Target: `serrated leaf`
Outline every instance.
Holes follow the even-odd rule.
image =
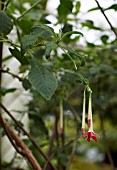
[[[39,44],[43,42],[48,40],[49,41],[53,40],[56,36],[56,34],[54,32],[53,28],[50,27],[45,25],[37,25],[33,27],[31,31],[30,35],[26,35],[22,38],[21,43],[21,51],[23,55],[28,49],[32,48],[35,44]]]
[[[38,63],[33,61],[31,65],[31,69],[28,76],[29,80],[32,85],[45,99],[50,100],[51,96],[53,95],[56,89],[58,84],[56,79],[53,74],[48,71],[45,67]]]
[[[10,33],[10,32],[13,28],[13,24],[9,17],[7,16],[5,12],[0,10],[0,33],[2,33],[6,35]]]
[[[21,43],[21,53],[22,55],[26,53],[27,50],[33,47],[33,45],[35,45],[38,39],[39,38],[35,35],[26,35],[22,38]]]
[[[56,49],[57,48],[57,44],[55,42],[52,41],[47,43],[46,44],[45,48],[46,46],[45,53],[46,58],[49,58],[50,56],[51,51]]]
[[[31,33],[32,34],[34,35],[35,33],[37,35],[38,33],[38,37],[45,38],[52,38],[52,35],[54,37],[57,35],[54,33],[54,29],[48,26],[43,24],[38,24],[40,25],[35,25],[33,28],[32,26]]]
[[[74,34],[78,34],[79,36],[79,34],[83,36],[84,35],[80,32],[76,31],[68,31],[70,32],[66,32],[65,35],[64,33],[61,39],[61,42],[66,36]]]
[[[9,50],[14,57],[23,65],[25,65],[29,64],[29,63],[26,57],[25,56],[21,56],[21,53],[15,46],[14,49],[9,48]]]

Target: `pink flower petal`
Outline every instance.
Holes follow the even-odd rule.
[[[100,138],[100,136],[97,134],[91,131],[91,132],[86,132],[87,135],[87,140],[89,142],[91,141],[91,139],[94,139],[96,142],[98,142],[98,138]],[[99,137],[97,138],[97,137]]]

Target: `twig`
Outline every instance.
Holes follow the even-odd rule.
[[[117,33],[109,20],[104,11],[103,8],[102,8],[97,0],[94,1],[98,4],[97,5],[104,16],[111,28],[111,29],[114,33],[117,39]]]
[[[2,68],[3,56],[3,42],[0,42],[0,68]],[[0,169],[2,170],[2,161],[1,156],[2,158],[1,153],[1,141],[2,137],[1,130],[0,131]],[[0,10],[3,10],[4,8],[4,4],[5,0],[1,0],[0,3]],[[2,81],[2,74],[0,71],[0,87],[1,89]],[[2,99],[2,98],[0,94],[0,103]],[[0,111],[1,113],[1,109]]]
[[[75,60],[71,57],[69,53],[67,52],[66,51],[61,45],[58,45],[63,51],[70,59],[73,63],[74,65],[75,70],[77,71],[77,68]]]
[[[8,0],[4,8],[4,12],[6,10],[10,2],[10,0]]]
[[[2,117],[0,114],[0,122],[4,129],[9,139],[16,150],[17,152],[23,156],[25,156],[33,167],[34,170],[42,170],[41,166],[39,164],[31,152],[23,142],[18,136],[11,128],[8,124]]]
[[[13,47],[20,47],[20,45],[18,45],[12,42],[11,40],[3,38],[4,37],[0,37],[0,42],[7,43],[11,44]]]
[[[51,155],[53,150],[53,146],[56,135],[56,129],[58,122],[58,118],[56,116],[55,123],[53,133],[51,138],[50,145],[48,153],[49,161],[51,159]],[[44,170],[48,170],[50,166],[48,168],[49,163],[48,165],[48,161],[47,161],[43,169]]]
[[[74,140],[73,145],[72,151],[68,162],[66,168],[66,170],[69,170],[70,169],[70,165],[73,159],[77,145],[77,140]],[[74,121],[76,125],[76,139],[78,139],[78,132],[77,128],[78,122],[77,116],[75,111],[71,108],[72,114],[73,112],[74,120]]]
[[[108,147],[106,135],[105,131],[105,127],[104,126],[102,114],[100,112],[99,116],[101,124],[101,126],[103,137],[104,142],[107,154],[110,164],[112,168],[112,170],[116,170],[116,167],[115,169],[114,164],[110,150]]]
[[[28,135],[28,137],[32,143],[38,150],[45,159],[49,164],[52,168],[53,170],[57,170],[56,169],[52,164],[49,159],[46,155],[41,149],[39,146],[34,140],[31,136],[22,126],[11,114],[0,102],[0,106],[11,118],[22,131],[27,137]]]
[[[12,73],[8,70],[4,70],[1,68],[0,67],[0,72],[5,73],[11,74],[10,75],[14,78],[20,79],[18,80],[20,81],[24,80],[23,79],[17,75],[13,73]]]
[[[41,2],[41,0],[38,1],[31,6],[31,8],[30,8],[23,13],[22,14],[22,15],[17,18],[17,22],[19,20],[31,10]]]

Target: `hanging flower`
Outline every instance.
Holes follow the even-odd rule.
[[[100,137],[98,134],[94,133],[93,128],[92,112],[92,95],[91,97],[92,93],[92,92],[89,86],[88,85],[87,91],[89,92],[89,96],[88,111],[88,125],[89,129],[88,132],[85,132],[85,97],[86,99],[85,94],[85,89],[84,91],[83,106],[82,122],[82,129],[81,127],[82,132],[82,136],[83,138],[87,138],[87,140],[89,143],[92,139],[96,141],[97,142]]]

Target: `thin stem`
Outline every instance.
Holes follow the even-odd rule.
[[[86,85],[86,88],[89,93],[89,96],[91,99],[92,91],[89,85]]]
[[[58,153],[59,154],[65,150],[68,146],[72,144],[80,138],[81,137],[75,137],[75,138],[71,140],[66,144],[62,147],[58,147],[58,149],[57,149],[52,153],[51,158],[51,159]]]
[[[99,115],[101,126],[103,137],[104,144],[106,149],[106,151],[110,164],[112,168],[112,170],[116,170],[115,166],[114,165],[113,159],[109,148],[108,145],[107,139],[106,135],[105,130],[103,119],[102,113],[99,114]]]
[[[11,143],[19,154],[20,154],[24,157],[26,157],[28,161],[29,161],[32,166],[34,170],[42,170],[41,166],[40,165],[37,161],[33,154],[32,153],[24,143],[19,137],[16,133],[17,132],[14,132],[6,121],[5,118],[4,120],[0,114],[0,122],[6,133],[8,137],[11,142]]]
[[[50,165],[51,166],[53,170],[57,170],[56,169],[52,164],[49,159],[46,155],[41,149],[40,147],[34,140],[31,136],[22,126],[13,116],[14,115],[10,115],[12,114],[5,108],[7,107],[3,107],[5,106],[0,103],[0,106],[11,118],[22,131],[30,140],[32,143],[37,149],[45,159],[46,160],[47,160]]]
[[[38,1],[32,5],[32,7],[27,10],[23,13],[22,14],[22,15],[17,18],[17,22],[19,20],[25,15],[29,12],[42,1],[40,0]]]
[[[19,45],[15,44],[11,41],[7,39],[4,39],[3,36],[1,40],[0,38],[0,41],[1,43],[5,42],[11,44],[11,45],[17,47],[21,47]]]
[[[4,73],[8,73],[9,74],[14,78],[16,78],[20,81],[24,80],[23,79],[17,75],[13,73],[12,73],[8,70],[4,70],[1,68],[0,67],[0,72]]]
[[[94,1],[98,4],[97,5],[104,16],[110,26],[111,29],[114,33],[117,39],[117,33],[109,20],[104,11],[103,8],[102,8],[97,0]]]
[[[67,53],[63,47],[59,45],[58,45],[64,52],[71,60],[73,62],[76,72],[77,70],[77,68],[75,60],[68,54],[70,53]]]
[[[56,137],[56,130],[58,123],[58,117],[56,114],[55,119],[55,121],[53,133],[51,138],[50,143],[48,154],[49,161],[50,159],[51,161],[51,156],[53,149],[54,142]],[[47,170],[50,169],[50,165],[49,165],[48,161],[47,161],[43,169],[43,170]]]
[[[3,42],[0,42],[0,68],[2,68],[2,64],[3,54]],[[1,156],[2,158],[1,153],[1,145],[2,135],[1,131],[2,133],[2,128],[0,128],[0,170],[2,170],[2,163]],[[4,6],[5,0],[1,0],[0,3],[0,10],[3,10],[4,8]],[[2,74],[0,71],[0,87],[1,89],[2,79]],[[2,98],[0,94],[0,104],[2,102]],[[1,107],[0,109],[0,117],[1,115]]]
[[[69,170],[70,168],[70,166],[74,156],[77,145],[77,140],[75,140],[73,144],[72,152],[71,153],[68,163],[66,167],[66,170]]]
[[[72,164],[73,157],[74,157],[77,145],[77,140],[74,140],[73,145],[72,151],[68,162],[66,168],[66,170],[69,170],[70,168],[71,162]],[[77,118],[77,114],[73,108],[71,106],[71,110],[74,118],[74,124],[76,124],[76,138],[78,138],[78,131],[77,127],[78,123],[79,123]]]
[[[11,0],[8,0],[4,8],[4,10],[5,12]]]

